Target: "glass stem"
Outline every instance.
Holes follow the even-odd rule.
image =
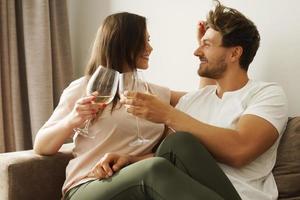
[[[143,139],[140,134],[139,120],[137,116],[136,118],[136,122],[137,130],[137,138],[139,139]]]
[[[91,119],[87,120],[87,121],[85,125],[84,130],[87,134],[88,132],[88,131],[91,121]]]

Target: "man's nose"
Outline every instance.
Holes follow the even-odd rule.
[[[196,56],[200,56],[203,55],[203,52],[200,45],[194,52],[195,57]]]

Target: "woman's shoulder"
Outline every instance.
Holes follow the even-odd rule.
[[[68,99],[77,99],[83,95],[84,95],[85,89],[87,82],[87,81],[86,77],[82,77],[73,81],[65,88],[61,97],[61,100]]]
[[[79,78],[75,80],[74,80],[64,89],[64,93],[72,93],[78,91],[82,91],[84,87],[85,89],[87,82],[87,80],[85,76],[84,76]]]
[[[189,100],[191,99],[198,98],[200,96],[205,96],[205,95],[213,93],[216,89],[216,86],[214,85],[208,85],[199,89],[195,90],[189,92],[183,96],[185,100]]]
[[[152,83],[148,83],[149,87],[150,94],[151,93],[155,95],[160,97],[160,99],[165,100],[165,101],[170,102],[171,94],[171,92],[169,88],[164,86],[159,85]]]
[[[81,77],[77,79],[72,81],[65,89],[65,91],[68,91],[77,90],[86,86],[87,82],[87,78],[84,76],[82,77]]]

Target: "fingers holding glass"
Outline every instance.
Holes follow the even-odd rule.
[[[119,93],[121,100],[121,102],[126,101],[125,99],[135,98],[132,96],[128,95],[128,93],[133,92],[145,93],[149,93],[149,87],[147,83],[148,82],[145,82],[141,71],[133,71],[132,72],[128,72],[126,73],[120,74],[119,81]],[[141,128],[140,123],[138,117],[136,117],[136,136],[135,140],[128,145],[133,146],[142,145],[148,143],[149,141],[150,140],[144,138],[141,134]],[[125,108],[127,109],[126,105]]]
[[[117,90],[119,73],[113,69],[101,66],[99,66],[92,75],[89,79],[86,89],[86,94],[89,96],[93,96],[92,103],[92,109],[98,108],[99,110],[99,107],[103,109],[105,108],[105,105],[109,104],[114,98]],[[96,131],[90,133],[89,128],[93,121],[90,119],[88,119],[85,124],[84,128],[78,128],[74,129],[76,133],[91,139],[95,138]],[[82,104],[85,104],[85,101],[83,101]]]

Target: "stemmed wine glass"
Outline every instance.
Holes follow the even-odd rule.
[[[99,66],[92,75],[89,80],[87,84],[86,91],[86,95],[90,96],[91,95],[96,95],[96,97],[93,103],[99,103],[108,104],[113,100],[116,93],[118,87],[119,73],[119,72],[107,67]],[[85,122],[85,124],[84,128],[78,128],[74,129],[75,133],[77,133],[83,136],[90,138],[95,138],[95,135],[93,133],[89,132],[89,127],[92,122],[92,119],[90,119]]]
[[[149,93],[149,87],[147,83],[148,82],[145,82],[141,71],[133,71],[131,72],[122,73],[120,74],[119,83],[119,94],[122,98],[124,91],[132,91],[136,92]],[[141,134],[141,132],[139,124],[139,118],[135,116],[136,122],[136,126],[137,130],[136,135],[136,139],[130,143],[129,142],[129,146],[136,146],[145,144],[149,142],[150,141],[149,139],[145,139]]]

